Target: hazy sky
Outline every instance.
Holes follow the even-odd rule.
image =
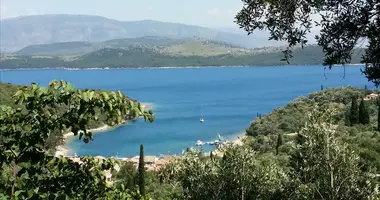
[[[47,14],[76,14],[97,15],[124,21],[150,19],[161,21],[175,22],[213,27],[231,27],[236,26],[233,22],[235,15],[242,6],[241,0],[0,0],[1,11],[0,15],[2,19],[24,15]]]

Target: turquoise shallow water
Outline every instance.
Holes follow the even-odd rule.
[[[338,67],[326,71],[326,80],[322,66],[288,67],[216,68],[158,69],[99,70],[44,70],[22,71],[3,71],[3,81],[19,84],[28,84],[33,81],[45,86],[51,79],[64,79],[81,88],[90,88],[114,90],[120,90],[129,96],[140,101],[152,103],[156,116],[156,121],[152,124],[146,123],[142,120],[112,130],[105,133],[96,134],[93,142],[85,144],[75,139],[67,145],[79,155],[128,156],[138,154],[140,143],[144,144],[146,154],[152,155],[181,153],[181,150],[193,145],[197,140],[208,141],[216,139],[217,133],[227,138],[231,139],[243,132],[258,113],[265,114],[277,107],[286,105],[289,101],[299,96],[320,90],[321,83],[325,88],[330,87],[351,85],[359,87],[373,87],[360,72],[360,67],[346,67],[345,79],[343,67]],[[201,116],[206,120],[202,125],[198,120]]]

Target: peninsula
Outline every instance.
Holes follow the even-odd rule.
[[[103,42],[111,45],[92,44],[87,48],[83,47],[90,45],[86,43],[66,43],[42,45],[38,45],[27,47],[13,54],[6,54],[1,56],[0,69],[56,69],[60,68],[69,69],[103,69],[126,68],[176,67],[191,67],[195,66],[200,67],[217,66],[270,66],[287,65],[286,61],[281,61],[282,55],[282,51],[286,47],[271,47],[252,49],[243,48],[220,42],[203,39],[170,40],[170,42],[165,42],[168,38],[155,37],[132,39],[136,42],[131,45],[131,39],[116,40]],[[323,53],[319,46],[311,45],[303,48],[297,48],[293,50],[293,56],[290,60],[290,65],[319,65],[323,63]],[[357,49],[354,53],[351,63],[356,64],[360,63],[363,49]],[[78,49],[87,50],[80,54],[76,54]],[[108,48],[99,48],[104,46]],[[64,49],[67,46],[71,47]]]

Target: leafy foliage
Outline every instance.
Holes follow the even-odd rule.
[[[312,110],[314,105],[319,105],[338,109],[339,113],[338,117],[344,122],[347,116],[350,116],[348,111],[351,106],[347,106],[352,102],[352,96],[364,97],[365,93],[365,90],[352,87],[347,87],[345,88],[326,88],[322,91],[312,93],[304,97],[300,97],[292,101],[282,108],[276,108],[270,113],[262,117],[256,119],[252,122],[250,127],[246,130],[248,136],[266,136],[275,135],[282,133],[290,134],[299,131],[305,122],[307,112]],[[369,102],[368,109],[371,116],[377,112],[374,104]]]
[[[369,124],[370,122],[370,117],[366,103],[362,97],[361,103],[360,101],[359,112],[359,122],[362,124]]]
[[[11,97],[23,86],[17,85],[12,85],[14,84],[0,82],[0,105],[6,105],[10,106],[14,108],[19,107],[19,105],[15,104],[14,99]]]
[[[379,119],[378,105],[377,100],[369,100],[364,102],[370,118],[368,124],[356,124],[351,126],[349,121],[352,101],[352,97],[364,97],[367,93],[379,92],[350,87],[345,88],[329,88],[319,92],[312,93],[305,97],[301,97],[291,102],[283,108],[276,109],[271,113],[259,118],[255,119],[247,130],[248,137],[245,141],[246,145],[251,147],[260,153],[275,153],[277,149],[276,141],[279,134],[283,134],[285,143],[278,150],[278,156],[291,155],[294,151],[294,144],[301,143],[306,139],[303,136],[298,134],[303,125],[301,123],[306,123],[307,116],[304,110],[312,111],[315,105],[325,108],[331,108],[335,109],[336,115],[334,116],[337,123],[334,125],[336,129],[339,140],[343,140],[353,150],[358,153],[360,169],[365,172],[371,174],[380,174],[380,161],[380,136],[377,130]],[[378,178],[375,178],[375,183],[379,182]],[[271,132],[267,132],[268,128]]]
[[[284,145],[284,141],[283,134],[279,133],[281,134],[278,134],[277,138],[276,151],[276,155],[278,155],[279,148],[283,145]]]
[[[136,187],[137,180],[138,176],[138,172],[136,168],[132,162],[126,162],[122,163],[119,171],[114,173],[114,177],[115,177],[117,183],[119,183],[123,184],[125,188],[132,190],[134,190]]]
[[[242,28],[250,34],[257,30],[269,29],[271,35],[268,39],[275,40],[280,40],[288,42],[289,48],[284,51],[284,60],[289,61],[292,56],[292,48],[299,44],[303,47],[308,42],[306,36],[310,32],[314,25],[321,28],[320,34],[315,36],[319,46],[321,46],[325,54],[324,65],[328,65],[330,68],[335,64],[348,64],[355,55],[353,50],[362,38],[368,40],[368,45],[362,58],[362,62],[366,64],[364,73],[368,79],[373,82],[376,86],[380,84],[380,42],[379,38],[380,34],[380,18],[379,5],[377,1],[369,0],[356,0],[326,1],[322,0],[312,1],[303,0],[299,1],[292,0],[288,1],[256,0],[242,0],[244,5],[240,12],[236,15],[236,23]],[[322,19],[318,22],[313,23],[313,17],[318,16]]]
[[[160,177],[161,177],[159,172],[151,171],[146,171],[144,176],[145,188],[146,192],[151,198],[155,200],[159,200],[180,199],[181,194],[181,190],[177,184],[167,183],[163,183]],[[114,171],[115,177],[114,184],[119,185],[124,185],[126,189],[131,190],[129,191],[134,191],[138,188],[139,176],[137,168],[132,162],[123,162],[118,172]]]
[[[276,155],[270,152],[254,151],[249,145],[240,146],[230,143],[219,145],[216,151],[210,152],[209,156],[197,149],[191,148],[179,159],[167,165],[163,172],[166,182],[177,182],[181,184],[184,193],[182,199],[217,199],[221,200],[234,199],[290,199],[294,200],[311,199],[357,199],[378,198],[377,186],[370,182],[371,178],[361,170],[359,156],[345,143],[341,139],[341,132],[336,125],[341,120],[335,116],[340,113],[334,108],[327,108],[316,105],[308,113],[304,124],[298,134],[303,139],[293,146],[293,150],[287,155]],[[281,133],[278,140],[281,144]]]
[[[13,97],[18,90],[29,86],[16,85],[8,83],[0,83],[0,105],[4,105],[9,106],[13,108],[20,108],[24,111],[26,109],[24,104],[16,104]],[[54,134],[50,134],[46,142],[45,146],[49,151],[54,152],[57,146],[64,144],[64,138],[61,130],[57,130]],[[99,109],[95,109],[98,120],[90,119],[88,122],[87,127],[91,129],[93,128],[97,128],[107,123],[106,121],[107,117],[105,114],[101,113]],[[59,105],[57,109],[58,111],[58,116],[62,116],[66,112],[67,108],[66,105]],[[94,92],[99,95],[104,92],[108,93],[111,91],[100,90],[96,89]],[[136,105],[138,102],[128,97],[125,98],[128,100],[132,100]],[[133,116],[126,116],[125,120],[133,119]]]
[[[220,200],[225,199],[270,199],[281,194],[281,186],[282,182],[286,181],[287,177],[283,170],[276,165],[275,160],[262,160],[256,158],[255,153],[252,149],[231,145],[218,149],[224,152],[221,158],[210,153],[210,157],[202,155],[200,151],[196,149],[191,149],[183,155],[181,159],[177,160],[166,168],[166,177],[171,181],[178,181],[181,185],[183,189],[184,195],[182,199],[195,199],[199,200],[206,199],[216,199]]]
[[[357,101],[357,97],[355,96],[353,96],[352,99],[350,115],[350,122],[351,126],[352,126],[359,123],[360,119],[359,113],[359,109]]]
[[[120,190],[113,188],[105,182],[104,170],[112,169],[117,163],[113,159],[100,161],[90,157],[85,157],[78,163],[63,157],[53,157],[46,151],[45,144],[50,135],[62,132],[69,129],[86,143],[94,139],[92,133],[87,131],[89,120],[98,120],[98,110],[107,117],[106,121],[110,126],[119,123],[128,115],[137,118],[142,115],[146,121],[153,122],[154,116],[152,111],[145,111],[140,104],[128,99],[120,92],[108,92],[96,93],[92,90],[83,90],[76,89],[70,84],[64,81],[52,81],[47,88],[43,88],[33,83],[30,87],[25,87],[16,92],[14,96],[17,103],[25,105],[25,110],[2,105],[0,107],[0,164],[2,168],[1,173],[11,173],[9,179],[2,179],[0,191],[13,199],[24,199],[28,198],[41,199],[71,198],[76,199],[94,199],[119,196],[130,200],[131,194],[122,188]],[[64,112],[60,113],[60,108],[65,108]]]
[[[304,137],[304,141],[298,146],[294,154],[291,158],[293,171],[295,176],[292,180],[296,183],[296,192],[292,195],[294,199],[365,199],[373,195],[373,191],[367,178],[364,173],[360,170],[359,163],[359,156],[355,153],[345,144],[339,140],[335,124],[339,121],[333,116],[337,114],[335,109],[324,110],[316,107],[309,115],[306,123],[299,133]]]

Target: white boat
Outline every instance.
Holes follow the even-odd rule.
[[[204,121],[204,119],[202,118],[200,118],[200,122],[203,123]]]
[[[196,143],[196,146],[201,146],[205,144],[206,143],[201,142],[203,141],[198,140]]]

